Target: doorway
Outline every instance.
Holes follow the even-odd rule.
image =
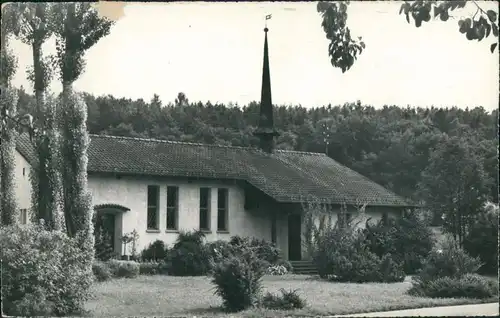
[[[116,251],[115,240],[115,221],[116,215],[112,213],[105,213],[101,212],[96,215],[95,225],[94,232],[96,240],[96,254],[103,254],[101,255],[95,255],[99,258],[107,259]]]
[[[301,221],[301,214],[290,214],[288,217],[288,257],[290,261],[296,261],[301,260],[301,247],[302,242],[301,238],[302,234]]]

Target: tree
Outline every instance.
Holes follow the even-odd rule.
[[[60,144],[61,155],[64,162],[61,166],[61,171],[63,186],[63,194],[62,203],[67,233],[72,237],[82,234],[81,248],[93,254],[92,215],[91,198],[87,188],[87,151],[89,140],[86,124],[87,116],[87,108],[82,97],[74,92],[72,86],[84,70],[84,53],[110,32],[112,22],[99,16],[92,3],[60,3],[54,4],[52,29],[56,37],[57,58],[56,63],[59,68],[59,77],[63,86],[58,117],[59,126],[62,136]]]
[[[8,40],[10,35],[14,33],[19,25],[16,22],[17,15],[15,11],[9,10],[6,6],[2,6],[0,64],[1,70],[0,79],[1,90],[0,103],[0,224],[5,225],[12,224],[17,221],[17,205],[15,195],[15,180],[14,176],[15,162],[14,154],[15,148],[15,125],[17,124],[14,119],[16,117],[17,95],[15,90],[11,85],[11,80],[15,72],[17,65],[17,60],[8,47]]]
[[[44,219],[47,228],[61,228],[62,223],[58,211],[58,199],[60,192],[60,178],[57,170],[58,162],[57,148],[58,138],[55,125],[55,106],[53,98],[47,103],[46,92],[51,79],[51,68],[49,59],[43,58],[42,45],[53,34],[49,23],[51,16],[51,4],[42,2],[40,3],[17,3],[9,4],[9,9],[17,12],[21,25],[14,33],[17,38],[31,47],[33,56],[33,69],[28,71],[28,78],[33,84],[35,94],[36,106],[34,111],[35,127],[31,132],[36,153],[36,160],[33,165],[30,176],[32,188],[32,221],[36,222],[40,219]]]
[[[492,10],[484,10],[478,5],[476,1],[447,1],[425,0],[419,0],[410,2],[406,1],[401,5],[399,14],[404,14],[408,23],[410,23],[410,15],[413,19],[416,27],[420,27],[423,22],[429,22],[433,13],[434,19],[438,18],[442,21],[448,21],[451,16],[449,13],[456,9],[463,8],[470,2],[474,4],[477,10],[475,14],[470,18],[463,18],[458,21],[459,32],[465,35],[468,40],[481,40],[490,36],[490,34],[498,38],[497,13]],[[365,45],[360,36],[355,40],[352,36],[350,30],[347,26],[347,9],[350,1],[319,1],[317,5],[317,10],[323,17],[322,26],[327,38],[330,40],[328,51],[331,61],[332,66],[341,69],[343,73],[351,68],[358,55],[362,53]],[[496,41],[489,46],[492,54],[497,46]]]
[[[183,92],[179,92],[177,98],[175,100],[175,105],[178,106],[185,106],[189,104],[189,101],[185,94]]]
[[[423,198],[429,207],[443,216],[444,220],[444,229],[453,235],[456,242],[462,246],[463,241],[485,202],[488,192],[487,185],[488,181],[481,162],[467,138],[461,137],[447,137],[437,144],[436,149],[431,155],[429,164],[423,172],[421,181],[419,185]]]

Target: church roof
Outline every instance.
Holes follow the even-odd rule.
[[[408,207],[416,205],[379,185],[321,153],[276,150],[270,154],[259,149],[229,146],[176,142],[163,140],[97,135],[90,135],[90,143],[88,151],[88,173],[111,173],[139,175],[179,177],[191,177],[245,181],[277,201],[285,203],[295,203],[308,201],[313,198],[326,203],[339,204],[366,204],[370,206],[393,206]],[[27,135],[23,135],[18,138],[17,149],[29,162],[33,162],[34,152]]]

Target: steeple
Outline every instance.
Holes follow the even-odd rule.
[[[264,49],[263,67],[260,112],[259,126],[254,134],[260,139],[260,148],[267,153],[272,153],[274,146],[274,137],[280,134],[274,129],[273,110],[271,92],[270,74],[269,67],[268,47],[267,34],[268,30],[267,26],[264,30],[265,34]]]

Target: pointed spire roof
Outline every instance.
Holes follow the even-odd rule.
[[[268,45],[267,32],[270,30],[266,27],[264,30],[265,34],[264,49],[262,81],[260,111],[259,125],[257,130],[255,133],[260,139],[262,149],[267,152],[273,152],[274,137],[279,135],[274,127],[273,112],[270,77]]]

